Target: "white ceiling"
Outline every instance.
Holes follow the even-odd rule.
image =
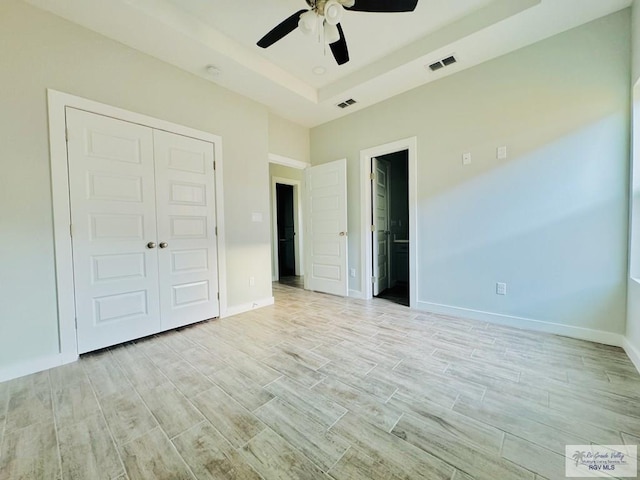
[[[298,29],[265,51],[254,44],[273,27],[296,11],[308,7],[304,0],[108,0],[25,0],[28,2],[269,106],[275,113],[307,126],[316,126],[429,82],[457,72],[629,6],[633,0],[419,0],[415,12],[390,14],[347,12],[342,22],[349,48],[351,62],[339,67],[317,38],[304,36]],[[454,53],[460,62],[437,72],[432,72],[425,66]],[[339,109],[336,104],[348,98],[355,98],[359,103],[345,110]],[[215,65],[222,72],[216,76],[209,75],[207,65]],[[320,66],[327,70],[322,76],[314,74],[313,69]]]

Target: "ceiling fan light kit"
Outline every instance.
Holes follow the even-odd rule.
[[[298,11],[280,23],[256,43],[260,48],[267,48],[283,38],[298,27],[304,34],[310,35],[316,33],[321,27],[324,34],[325,41],[330,47],[336,62],[340,65],[349,62],[349,55],[346,40],[340,23],[346,11],[381,13],[410,12],[415,10],[418,0],[305,0],[310,9]]]
[[[316,33],[319,18],[315,12],[310,10],[300,15],[298,26],[302,32],[306,35],[310,35]]]
[[[324,22],[324,37],[326,44],[332,44],[340,40],[340,34],[338,29],[336,25],[331,24],[328,22]]]
[[[329,0],[324,6],[324,16],[326,23],[334,26],[341,22],[344,13],[344,7],[336,0]]]

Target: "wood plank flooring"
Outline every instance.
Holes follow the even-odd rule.
[[[640,440],[640,376],[621,349],[567,338],[522,331],[475,321],[416,312],[380,299],[367,302],[318,294],[275,283],[276,305],[229,318],[207,322],[84,356],[76,363],[0,384],[0,480],[264,479],[385,480],[415,479],[552,480],[564,478],[564,445],[569,444],[637,444]]]

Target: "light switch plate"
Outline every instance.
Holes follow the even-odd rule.
[[[507,146],[501,146],[497,148],[497,159],[499,160],[503,160],[507,158]]]
[[[258,223],[263,221],[263,217],[262,213],[258,212],[253,212],[252,215],[252,222],[256,222]]]
[[[470,165],[472,159],[470,151],[465,153],[463,153],[462,157],[462,161],[463,165]]]

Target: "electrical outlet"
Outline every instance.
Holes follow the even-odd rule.
[[[251,276],[253,277],[249,277],[249,286],[255,286],[255,277]]]
[[[463,165],[470,165],[471,163],[471,153],[469,152],[465,152],[467,153],[463,153],[462,157],[462,161]]]
[[[507,146],[501,146],[497,148],[497,159],[499,160],[503,160],[507,158]]]
[[[350,271],[350,276],[351,278],[355,278],[356,276],[356,270],[355,268],[351,268]]]
[[[498,282],[497,284],[496,282],[496,294],[499,295],[506,295],[507,293],[507,284]]]

